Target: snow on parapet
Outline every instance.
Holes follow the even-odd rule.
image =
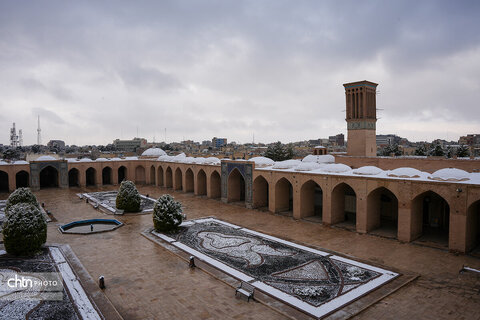
[[[257,167],[259,168],[271,166],[275,164],[275,163],[276,162],[269,158],[261,156],[257,156],[259,157],[254,157],[249,159],[249,161],[253,161],[255,163],[255,167]]]
[[[166,155],[166,152],[160,148],[149,148],[143,152],[141,156],[157,156],[157,157]]]
[[[302,162],[307,162],[326,163],[334,163],[335,161],[335,157],[331,155],[308,155],[302,159]]]
[[[362,175],[377,175],[384,171],[383,170],[375,166],[364,166],[353,170],[354,175],[355,174]]]
[[[54,157],[49,155],[45,155],[41,156],[35,159],[34,161],[48,161],[59,160]]]
[[[402,167],[387,172],[387,176],[393,177],[408,178],[420,178],[423,174],[424,176],[423,172],[414,168],[408,167]]]
[[[433,180],[446,181],[465,181],[470,180],[470,173],[467,172],[463,170],[454,168],[446,168],[435,171],[429,178]]]
[[[302,162],[299,160],[286,160],[284,161],[280,161],[275,163],[272,168],[275,169],[291,169],[297,167]]]

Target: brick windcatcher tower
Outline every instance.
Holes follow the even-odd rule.
[[[347,142],[347,154],[353,156],[376,156],[376,88],[378,84],[364,80],[364,81],[353,82],[344,84],[346,99]]]

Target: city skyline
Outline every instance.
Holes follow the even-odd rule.
[[[456,141],[460,136],[478,132],[480,121],[478,114],[480,61],[479,6],[476,2],[414,2],[388,3],[368,1],[359,6],[356,2],[329,3],[305,2],[230,2],[206,1],[146,2],[141,6],[126,2],[111,6],[96,3],[30,2],[19,3],[7,1],[0,4],[0,95],[0,143],[9,144],[8,130],[13,122],[23,131],[25,145],[35,144],[37,134],[37,114],[42,118],[42,140],[62,139],[69,145],[105,145],[117,138],[129,139],[137,135],[151,140],[162,141],[167,127],[167,142],[186,140],[202,141],[216,136],[240,143],[250,142],[254,133],[256,141],[268,143],[280,140],[285,143],[320,138],[346,132],[344,83],[366,79],[379,84],[377,99],[378,113],[377,134],[393,133],[413,141],[430,141],[437,138]]]

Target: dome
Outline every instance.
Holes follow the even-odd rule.
[[[334,164],[329,164],[320,169],[321,170],[325,172],[332,173],[342,173],[347,172],[352,170],[351,167],[348,166],[344,164],[336,163],[338,164],[332,163]]]
[[[207,159],[206,157],[205,163],[208,164],[216,165],[221,163],[220,159],[216,157],[208,157]]]
[[[276,162],[271,159],[266,157],[258,156],[259,157],[254,157],[249,159],[248,161],[252,161],[254,162],[256,167],[265,167],[274,165],[275,163]]]
[[[45,156],[41,156],[34,160],[37,161],[51,161],[58,160],[54,157],[49,155],[43,155]]]
[[[435,180],[446,181],[465,181],[470,179],[470,173],[467,172],[463,170],[454,168],[445,168],[436,171],[432,174],[431,179]]]
[[[172,157],[166,154],[164,155],[163,155],[157,158],[159,159],[156,160],[161,161],[171,161],[171,159]]]
[[[382,172],[383,172],[383,170],[375,166],[364,166],[353,170],[354,175],[355,174],[362,175],[376,175]]]
[[[280,161],[275,163],[272,168],[275,169],[290,169],[298,166],[302,162],[299,160],[286,160],[284,161]]]
[[[325,164],[322,164],[314,162],[301,162],[296,168],[295,166],[295,171],[309,171],[317,169],[319,169],[325,166]]]
[[[154,156],[158,157],[161,156],[166,155],[166,152],[160,148],[149,148],[143,152],[141,156]]]
[[[108,161],[108,159],[107,158],[99,157],[101,158],[97,158],[95,161],[99,162],[104,161]]]
[[[83,158],[79,160],[77,161],[79,162],[93,162],[93,160],[89,158]]]
[[[393,177],[410,178],[418,178],[422,175],[421,171],[414,168],[406,167],[402,167],[390,171],[386,174],[389,176]]]

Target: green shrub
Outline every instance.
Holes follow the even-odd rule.
[[[35,196],[31,191],[29,188],[18,188],[9,196],[6,202],[5,210],[5,214],[7,212],[10,207],[16,204],[21,203],[28,203],[40,208],[37,200]]]
[[[122,210],[126,212],[136,212],[140,211],[141,198],[139,193],[135,186],[135,184],[131,181],[123,181],[120,186],[116,199],[116,208]]]
[[[171,196],[167,194],[160,197],[154,206],[153,219],[154,227],[156,231],[165,232],[171,231],[176,229],[180,225],[182,221],[185,217],[182,213],[181,203],[174,200],[175,199]]]
[[[3,236],[5,248],[8,253],[15,255],[32,255],[37,252],[46,241],[47,237],[47,223],[43,215],[38,207],[29,203],[19,203],[9,207],[8,212],[6,210],[6,219],[3,225]]]

